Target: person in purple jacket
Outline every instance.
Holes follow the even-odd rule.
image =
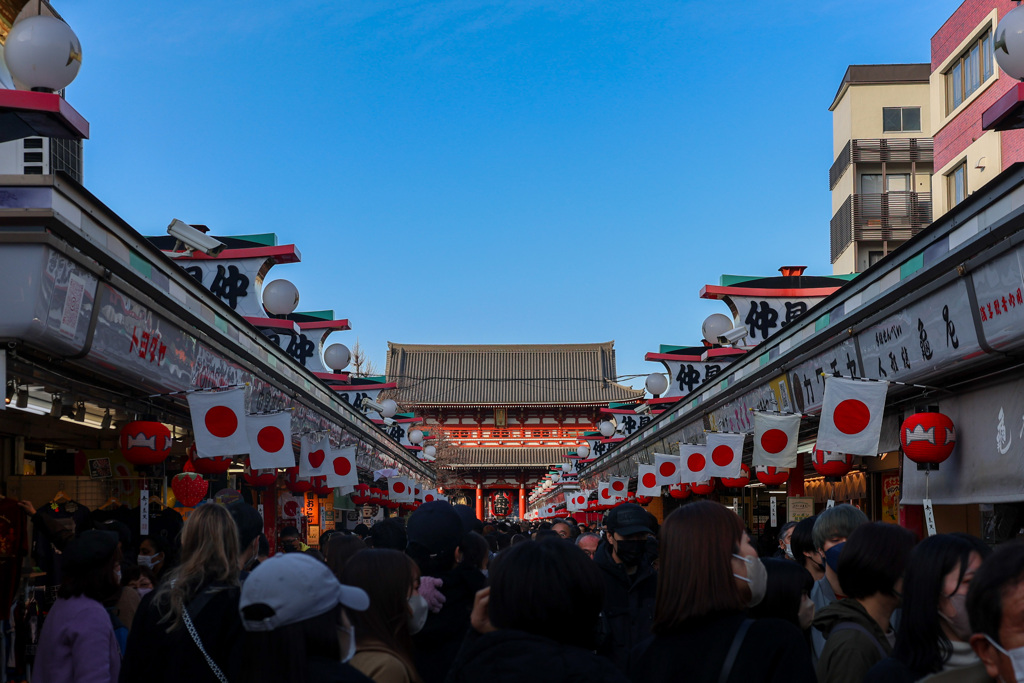
[[[58,599],[45,620],[38,644],[38,654],[32,677],[33,683],[115,683],[119,678],[120,656],[110,616],[103,604],[117,598],[120,587],[120,554],[117,534],[106,531],[89,530],[84,532],[68,544],[63,553],[63,579]]]

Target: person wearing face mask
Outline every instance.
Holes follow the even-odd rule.
[[[271,558],[256,567],[242,586],[238,609],[245,632],[241,672],[237,679],[243,683],[368,683],[372,681],[350,664],[356,653],[357,630],[350,620],[369,607],[370,599],[362,589],[341,584],[324,563],[302,553],[291,553]]]
[[[765,597],[760,603],[750,609],[749,615],[754,618],[777,618],[785,620],[798,626],[808,636],[815,609],[809,595],[813,585],[813,579],[807,571],[795,563],[783,559],[769,558],[761,561],[765,567],[767,578]]]
[[[148,536],[141,541],[137,558],[137,564],[150,570],[159,582],[168,566],[169,547],[167,542],[164,538],[157,536]]]
[[[837,573],[838,560],[844,544],[852,532],[869,521],[867,517],[862,511],[850,504],[841,504],[827,509],[818,515],[812,531],[814,545],[823,563],[823,577],[815,583],[810,596],[815,605],[816,612],[820,614],[824,609],[844,596],[839,581]],[[812,648],[816,660],[820,657],[825,645],[825,636],[819,629],[812,628]]]
[[[902,617],[891,657],[872,667],[868,674],[869,679],[881,683],[899,683],[934,679],[933,675],[942,672],[956,672],[951,677],[956,677],[972,666],[977,670],[981,663],[969,644],[971,632],[966,605],[967,593],[975,574],[992,550],[978,538],[964,534],[943,534],[930,537],[919,543],[911,555],[903,581]]]
[[[825,577],[825,569],[823,556],[816,548],[813,541],[813,529],[817,516],[812,516],[798,522],[790,536],[791,551],[797,563],[809,572],[815,582]]]
[[[818,679],[830,683],[862,683],[871,667],[891,655],[896,635],[890,623],[894,610],[900,605],[904,571],[917,538],[912,532],[896,525],[878,522],[860,526],[852,533],[842,549],[838,560],[837,573],[844,598],[823,609],[814,619],[814,625],[827,639],[817,664]]]
[[[369,609],[350,615],[356,634],[357,651],[350,663],[376,683],[419,683],[421,680],[416,670],[411,653],[411,636],[423,629],[428,613],[427,601],[419,594],[419,571],[415,563],[406,554],[390,549],[367,549],[353,556],[343,568],[340,578],[343,584],[361,588],[369,597]]]
[[[716,502],[702,501],[682,506],[667,517],[661,529],[657,599],[651,638],[639,647],[628,675],[634,683],[674,683],[680,680],[699,683],[745,683],[774,682],[811,683],[816,681],[806,640],[794,623],[776,618],[748,618],[747,610],[762,603],[767,589],[767,574],[737,514]]]
[[[791,545],[791,539],[793,531],[798,522],[787,522],[780,530],[778,536],[778,549],[773,556],[777,559],[783,559],[794,560],[795,558]]]
[[[983,670],[970,679],[964,674],[956,680],[960,682],[993,681],[1012,683],[1024,681],[1024,542],[1016,540],[998,546],[975,574],[967,594],[967,608],[971,629],[970,644],[981,660]]]
[[[598,547],[594,559],[605,580],[605,600],[600,622],[597,652],[610,660],[622,671],[628,671],[630,656],[635,646],[649,635],[653,618],[657,585],[657,573],[646,558],[648,549],[648,537],[654,533],[655,519],[638,504],[625,503],[614,508],[607,515],[607,542]]]

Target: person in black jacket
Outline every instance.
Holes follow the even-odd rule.
[[[209,504],[198,507],[191,515],[182,531],[182,561],[155,590],[144,598],[136,614],[128,640],[120,675],[121,683],[181,683],[218,683],[217,669],[230,681],[236,681],[242,658],[242,627],[239,611],[239,538],[236,526],[229,512],[220,505]],[[212,660],[212,666],[204,657],[196,640],[200,642]],[[195,636],[190,635],[189,622],[193,624]]]
[[[766,591],[766,573],[737,514],[715,502],[703,501],[682,506],[668,517],[661,529],[660,568],[652,640],[638,648],[629,675],[635,683],[673,683],[684,679],[690,683],[756,683],[761,682],[812,683],[816,681],[809,650],[797,625],[776,618],[748,619],[744,610],[759,603]]]
[[[602,604],[603,584],[601,573],[580,549],[560,540],[518,543],[495,558],[490,574],[491,586],[477,593],[473,614],[473,625],[447,679],[447,683],[626,683],[626,677],[592,652],[594,634]]]
[[[594,559],[605,580],[605,600],[599,628],[598,653],[608,658],[623,672],[628,671],[631,652],[636,645],[649,636],[654,613],[657,584],[657,574],[648,559],[648,538],[653,532],[655,524],[654,518],[639,505],[627,503],[614,508],[607,516],[607,542],[598,547]]]

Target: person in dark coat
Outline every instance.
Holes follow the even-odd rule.
[[[490,572],[491,586],[477,593],[472,620],[473,625],[447,679],[448,683],[626,683],[626,678],[605,660],[592,652],[595,629],[601,609],[604,584],[601,573],[580,549],[569,543],[559,540],[516,544],[495,558]]]
[[[718,503],[706,501],[686,505],[673,512],[661,527],[660,568],[652,638],[637,649],[630,671],[630,679],[636,683],[675,683],[683,679],[689,683],[757,683],[761,682],[816,683],[809,649],[798,626],[778,618],[748,619],[745,609],[759,604],[766,591],[767,576],[738,515]]]
[[[648,559],[648,538],[653,532],[655,524],[654,518],[639,505],[627,503],[614,508],[607,517],[607,542],[598,547],[594,559],[605,580],[605,599],[599,627],[598,653],[608,658],[623,672],[629,669],[631,650],[649,636],[654,613],[657,587],[657,574]]]
[[[208,504],[199,507],[191,514],[182,532],[182,563],[169,573],[158,589],[146,596],[138,609],[128,640],[120,675],[121,683],[208,683],[218,683],[219,679],[190,634],[185,620],[192,621],[198,638],[216,666],[229,681],[235,681],[243,658],[242,645],[243,630],[239,613],[239,540],[237,528],[229,512],[220,505]]]
[[[837,574],[841,590],[846,597],[828,606],[815,617],[813,624],[825,637],[825,644],[818,661],[817,670],[819,680],[829,683],[862,683],[870,668],[891,655],[896,635],[890,624],[893,611],[899,606],[904,572],[916,539],[913,533],[897,525],[877,522],[860,526],[851,533],[838,559]]]

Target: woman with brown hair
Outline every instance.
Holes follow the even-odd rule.
[[[629,675],[632,680],[645,683],[676,682],[684,674],[687,681],[750,683],[766,681],[812,683],[816,680],[807,644],[796,626],[780,619],[748,619],[746,609],[760,602],[766,589],[766,573],[737,514],[717,503],[704,501],[685,505],[671,514],[661,528],[657,598],[652,629],[654,636],[642,651]]]
[[[393,549],[367,549],[358,552],[349,559],[339,577],[343,584],[360,588],[368,594],[370,601],[369,608],[363,612],[352,612],[350,616],[356,636],[357,650],[350,664],[377,683],[419,683],[420,679],[412,662],[410,636],[422,628],[427,616],[427,604],[418,592],[419,572],[415,563],[403,553]]]
[[[239,538],[234,520],[223,506],[206,503],[192,512],[181,533],[181,563],[167,575],[156,590],[145,597],[140,605],[129,637],[120,681],[173,682],[187,681],[191,683],[235,681],[242,658],[241,647],[243,632],[239,611]]]

